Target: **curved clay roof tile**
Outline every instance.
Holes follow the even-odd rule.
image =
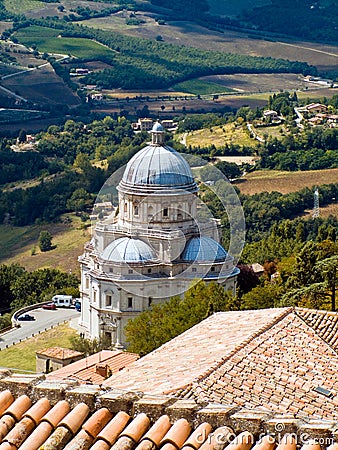
[[[274,450],[276,447],[276,443],[274,439],[271,435],[266,435],[259,441],[256,444],[253,448],[252,450]]]
[[[254,439],[253,434],[247,431],[245,431],[241,433],[226,447],[226,450],[249,450],[252,446],[254,443]]]
[[[102,408],[97,411],[86,421],[82,427],[82,429],[86,431],[89,435],[95,438],[98,434],[106,425],[112,417],[112,413],[106,408]]]
[[[142,413],[139,413],[134,419],[126,428],[121,435],[122,436],[126,436],[133,440],[134,442],[138,442],[139,440],[148,429],[150,425],[150,421],[146,414]]]
[[[68,414],[70,410],[70,406],[68,402],[64,400],[62,400],[57,403],[42,419],[42,420],[48,422],[54,429],[62,419]]]
[[[6,390],[0,393],[0,415],[2,415],[10,405],[14,402],[14,398],[10,391],[8,390]]]
[[[3,439],[8,433],[15,425],[15,418],[10,415],[5,414],[5,415],[1,417],[0,424],[0,441],[1,443]]]
[[[188,437],[191,431],[191,427],[186,419],[178,419],[169,430],[162,440],[160,444],[168,444],[168,443],[173,445],[177,448],[181,448],[183,444]]]
[[[276,450],[296,450],[296,442],[295,437],[291,434],[287,434],[285,435],[284,435]]]
[[[168,416],[166,415],[162,415],[164,416],[161,416],[144,436],[141,441],[148,440],[152,442],[158,447],[160,443],[163,438],[169,430],[171,426],[170,420]]]
[[[301,450],[321,450],[321,447],[319,443],[314,440],[310,440],[310,441],[304,444],[301,448]]]
[[[190,447],[196,450],[200,448],[201,446],[205,441],[210,433],[211,433],[212,429],[211,425],[209,423],[203,422],[205,423],[200,424],[196,429],[188,438],[185,442],[183,446],[183,448],[187,447],[189,448]]]
[[[87,417],[90,411],[89,407],[84,403],[80,403],[60,422],[59,426],[63,426],[70,430],[73,434],[74,435],[76,434]]]
[[[3,442],[0,447],[1,449],[2,450],[16,450],[16,447],[8,442]]]
[[[31,407],[32,403],[28,396],[24,395],[18,397],[9,407],[6,412],[6,414],[8,414],[14,417],[16,421],[19,421],[27,410]]]
[[[226,445],[226,444],[230,442],[231,438],[234,434],[233,430],[230,427],[224,426],[216,429],[208,438],[202,445],[199,450],[223,450],[223,449]]]
[[[110,450],[111,446],[106,441],[102,440],[98,440],[94,445],[90,447],[90,450]]]
[[[127,427],[121,434],[121,436],[126,436],[133,440],[134,442],[138,442],[144,434],[148,429],[150,424],[150,421],[146,415],[146,414],[142,413],[137,415],[133,421]]]
[[[120,411],[115,416],[100,432],[97,437],[98,441],[100,439],[105,441],[111,445],[113,445],[129,421],[130,417],[126,412]]]
[[[51,434],[53,430],[53,428],[49,422],[41,422],[38,426],[27,438],[20,447],[20,450],[38,450],[42,444],[46,441]]]
[[[31,419],[37,424],[41,419],[51,408],[50,401],[46,398],[42,398],[36,402],[24,415],[24,417],[28,417]]]

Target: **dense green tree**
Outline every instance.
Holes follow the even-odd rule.
[[[254,309],[271,308],[278,307],[280,299],[283,293],[283,289],[277,284],[272,284],[268,282],[263,285],[255,287],[250,291],[245,294],[241,297],[241,309],[247,310]]]
[[[41,231],[39,237],[39,247],[42,252],[44,252],[48,251],[52,249],[52,236],[49,231],[43,230],[45,231]]]
[[[223,287],[216,283],[205,284],[204,282],[199,282],[186,292],[183,299],[177,296],[162,304],[154,304],[151,309],[142,313],[134,319],[129,321],[125,329],[128,346],[128,350],[143,355],[150,352],[161,345],[200,322],[214,312],[226,310],[231,302],[231,295],[225,291]]]
[[[0,268],[0,314],[10,310],[11,304],[15,299],[15,296],[12,291],[12,286],[18,278],[22,276],[25,271],[24,268],[16,264],[10,265],[1,265]]]

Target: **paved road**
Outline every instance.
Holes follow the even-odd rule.
[[[30,337],[34,334],[44,331],[52,326],[63,322],[67,320],[73,319],[80,317],[80,313],[74,309],[63,309],[59,308],[56,310],[43,310],[42,307],[28,312],[29,314],[35,317],[35,321],[20,322],[20,327],[11,330],[0,336],[0,349],[2,349],[13,344]]]

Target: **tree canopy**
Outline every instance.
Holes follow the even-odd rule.
[[[151,309],[142,313],[134,319],[129,321],[125,329],[126,337],[128,344],[128,350],[143,355],[148,353],[200,322],[214,312],[229,310],[233,301],[230,293],[225,291],[223,287],[216,283],[211,283],[207,284],[201,281],[186,292],[183,299],[178,296],[176,296],[164,303],[152,305]]]

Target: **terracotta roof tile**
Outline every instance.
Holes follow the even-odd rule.
[[[79,430],[84,421],[87,417],[90,411],[88,406],[84,403],[80,403],[61,421],[60,425],[68,429],[71,433],[75,435],[78,430]]]
[[[263,436],[263,438],[255,444],[255,446],[251,449],[254,450],[273,450],[276,448],[276,444],[275,439],[270,435],[266,435],[268,436]]]
[[[36,352],[36,354],[46,356],[52,358],[63,359],[61,360],[70,359],[76,357],[83,356],[83,354],[84,353],[73,350],[65,348],[57,347],[52,347],[44,349],[43,349]]]
[[[186,440],[191,432],[191,428],[187,420],[182,418],[176,421],[163,438],[160,444],[162,448],[169,448],[169,444],[176,448],[181,448],[183,444]]]
[[[150,424],[150,421],[148,417],[143,413],[139,413],[136,417],[123,431],[121,434],[121,436],[127,437],[131,439],[135,442],[138,442],[139,440],[143,435],[149,428]]]
[[[197,419],[201,415],[191,416],[191,411],[184,407],[182,402],[177,402],[182,408],[172,409],[181,418],[170,420],[167,414],[160,415],[158,420],[154,421],[142,411],[132,419],[126,412],[120,411],[114,415],[109,408],[100,407],[100,393],[94,404],[98,407],[90,412],[86,404],[71,405],[70,401],[58,400],[51,409],[46,397],[31,403],[31,408],[23,413],[23,417],[0,438],[0,450],[131,450],[140,449],[143,443],[145,450],[224,450],[263,450],[275,450],[275,443],[265,434],[260,442],[256,442],[259,430],[268,429],[263,427],[263,417],[271,417],[264,411],[253,411],[248,409],[236,412],[233,408],[228,408],[230,416],[227,423],[233,423],[243,431],[236,435],[229,426],[213,427],[211,422]],[[314,421],[306,423],[302,420],[301,427],[311,437],[315,430],[320,433],[329,432],[336,422]],[[295,437],[299,436],[300,428],[284,442],[280,444],[276,450],[296,450]],[[0,431],[9,418],[14,424],[16,419],[5,410],[0,418]],[[300,450],[321,450],[314,442],[310,441],[304,445],[301,441]],[[201,410],[212,420],[212,410],[218,405],[212,405]],[[189,412],[190,422],[180,415]],[[325,445],[322,450],[336,450],[335,446],[329,449]],[[277,424],[283,417],[275,419]],[[226,417],[221,413],[221,421]],[[251,428],[246,431],[242,426]],[[114,402],[112,409],[117,406]],[[121,401],[117,398],[113,402]],[[131,404],[130,409],[135,409]]]
[[[145,448],[144,442],[149,441],[158,447],[160,443],[166,434],[169,430],[171,426],[170,420],[167,415],[164,415],[159,418],[146,434],[143,437],[141,442],[137,448],[137,450],[144,450]]]
[[[196,450],[200,448],[201,446],[205,441],[212,430],[212,428],[209,423],[203,422],[205,423],[200,424],[197,428],[188,438],[184,443],[182,448],[186,450]]]
[[[82,428],[90,435],[94,438],[95,437],[96,437],[101,430],[106,426],[110,419],[112,419],[112,413],[106,408],[101,408],[101,409],[95,412],[85,423]]]
[[[13,402],[8,408],[5,413],[6,415],[10,415],[11,416],[17,421],[19,421],[22,417],[25,412],[31,407],[32,403],[29,397],[25,395],[22,395]]]
[[[127,424],[131,417],[126,413],[120,410],[116,415],[100,432],[97,437],[98,440],[104,440],[109,446],[109,447],[113,445]]]
[[[153,394],[158,394],[174,392],[189,384],[195,379],[206,373],[212,366],[216,365],[226,357],[230,355],[247,340],[282,316],[286,314],[289,309],[264,310],[250,311],[250,321],[247,311],[233,311],[225,313],[217,313],[134,363],[122,371],[114,375],[103,383],[104,386],[110,386],[132,391],[137,390]],[[170,369],[175,366],[175,370]]]
[[[68,402],[64,401],[60,401],[42,418],[40,423],[35,429],[28,437],[20,447],[21,450],[38,450],[40,447],[47,439],[50,436],[54,429],[70,410]]]
[[[55,380],[72,379],[77,380],[81,383],[85,383],[90,382],[94,384],[101,384],[107,377],[103,375],[101,371],[97,370],[97,366],[107,366],[110,373],[113,374],[123,369],[132,363],[139,359],[139,355],[133,353],[120,351],[112,351],[105,350],[89,356],[48,374],[46,378],[49,380]]]
[[[338,353],[334,345],[338,330],[338,313],[315,311],[298,308],[282,308],[276,309],[217,313],[110,378],[102,385],[134,391],[142,391],[151,395],[158,394],[169,394],[199,402],[214,402],[248,407],[252,408],[261,407],[274,412],[291,413],[298,417],[303,417],[313,413],[315,418],[338,419]]]
[[[9,390],[5,390],[0,393],[0,417],[8,407],[14,402],[14,398],[10,391]]]

